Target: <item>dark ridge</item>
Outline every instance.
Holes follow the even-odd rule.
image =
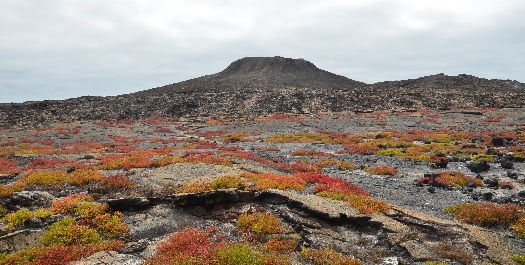
[[[345,89],[349,89],[366,84],[317,68],[313,63],[303,59],[295,59],[276,56],[277,57],[247,57],[237,60],[232,63],[224,70],[218,73],[160,87],[135,93],[137,95],[143,95],[163,93],[198,91],[205,91],[258,90],[268,90],[289,87],[296,87],[318,89],[338,88]]]
[[[112,97],[83,97],[65,100],[0,104],[0,129],[16,126],[44,126],[49,123],[83,120],[137,119],[159,116],[181,117],[212,116],[255,116],[282,113],[294,113],[298,114],[328,112],[390,110],[407,109],[411,110],[424,108],[435,109],[492,108],[525,108],[525,85],[516,81],[504,80],[491,80],[468,75],[448,76],[441,74],[407,80],[383,82],[369,85],[319,69],[313,64],[303,59],[294,59],[279,57],[247,57],[233,62],[225,69],[218,73],[135,93]]]
[[[524,84],[511,80],[487,79],[465,74],[460,74],[457,76],[449,76],[442,73],[434,75],[426,76],[415,79],[411,79],[399,81],[389,81],[377,83],[370,86],[377,87],[399,87],[416,88],[439,89],[451,89],[451,88],[464,90],[475,89],[505,90],[506,91],[523,91]]]

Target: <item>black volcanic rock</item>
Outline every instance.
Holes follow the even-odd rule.
[[[186,81],[135,93],[137,95],[149,95],[161,93],[165,93],[197,91],[230,91],[234,90],[265,91],[273,89],[290,87],[320,89],[348,89],[365,85],[365,83],[360,82],[319,69],[312,63],[303,59],[294,59],[275,56],[277,57],[248,57],[237,60],[232,63],[224,70],[216,74],[204,76]]]
[[[294,59],[279,57],[248,57],[233,62],[225,69],[218,73],[135,93],[112,97],[83,97],[58,101],[27,102],[18,104],[0,104],[0,127],[25,126],[40,126],[51,122],[81,120],[136,119],[157,116],[233,116],[262,115],[280,113],[305,113],[382,110],[431,108],[429,109],[480,108],[525,108],[525,85],[516,81],[490,80],[467,75],[449,76],[441,74],[408,80],[377,83],[369,85],[319,69],[313,64],[303,59]]]

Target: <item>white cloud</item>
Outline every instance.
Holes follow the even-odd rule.
[[[525,2],[516,0],[494,1],[490,0],[472,1],[358,0],[354,1],[334,0],[321,1],[277,0],[264,1],[240,0],[215,1],[119,0],[110,1],[50,0],[45,2],[0,0],[0,102],[52,98],[64,98],[85,95],[109,95],[133,92],[220,71],[232,61],[245,56],[282,56],[308,59],[321,68],[365,82],[410,78],[442,72],[450,74],[465,73],[491,78],[514,79],[525,82],[525,55],[521,52],[525,45],[525,18],[521,15],[525,9]]]

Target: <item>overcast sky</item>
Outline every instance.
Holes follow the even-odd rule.
[[[486,78],[509,79],[525,82],[525,1],[521,0],[325,0],[321,1],[297,0],[222,0],[161,1],[145,0],[32,0],[0,0],[0,102],[21,102],[30,100],[61,99],[90,95],[102,96],[124,94],[186,80],[192,78],[221,71],[236,59],[249,56],[279,56],[309,60],[320,68],[367,83],[414,78],[439,73],[454,75],[464,73]]]

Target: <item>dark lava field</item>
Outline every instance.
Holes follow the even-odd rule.
[[[524,264],[525,240],[525,114],[520,108],[479,108],[434,110],[422,109],[413,110],[257,115],[231,118],[227,116],[98,120],[53,123],[44,126],[3,128],[0,132],[0,225],[0,264],[446,264]]]

